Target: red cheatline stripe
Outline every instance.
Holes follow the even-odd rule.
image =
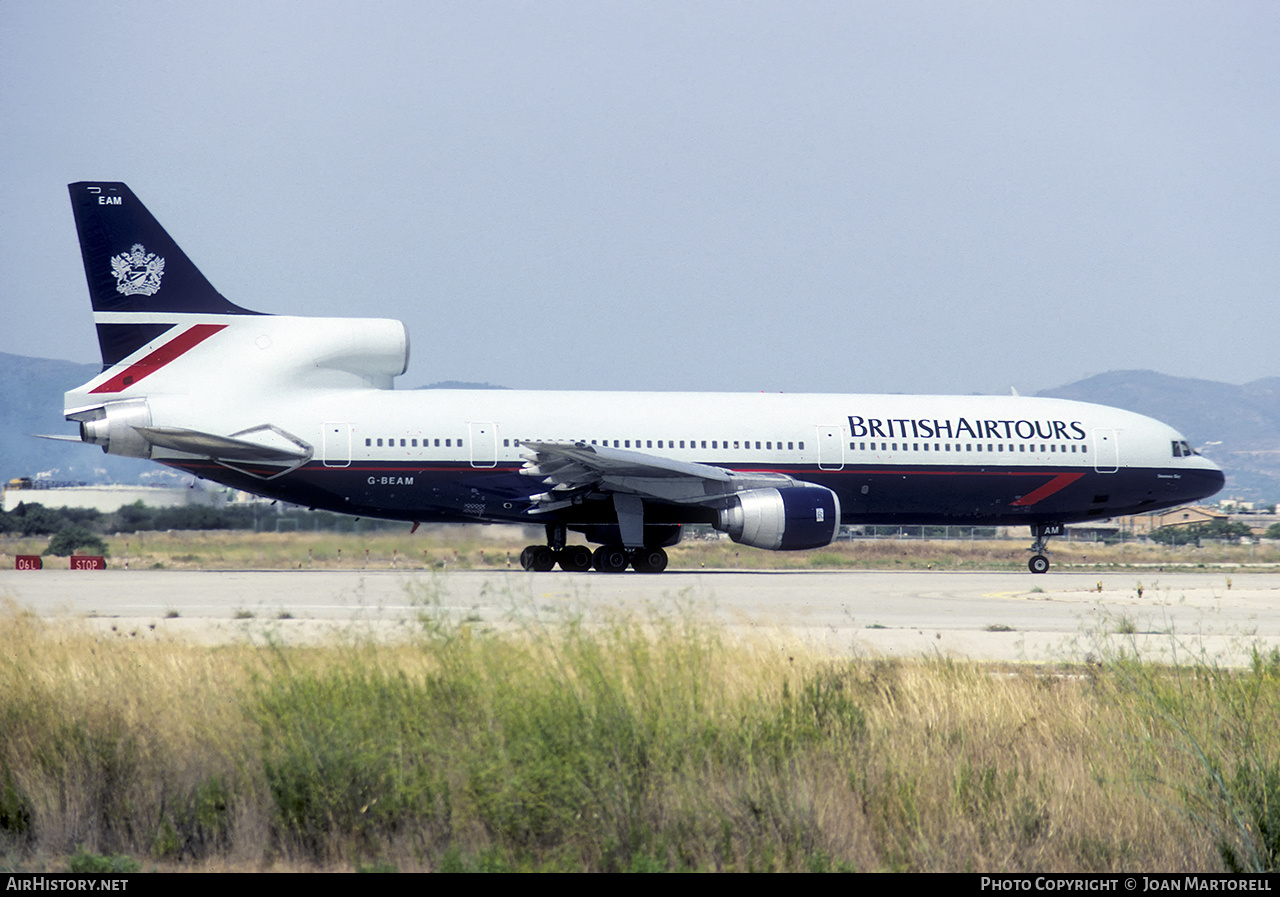
[[[1076,473],[1064,473],[1056,475],[1047,483],[1011,503],[1012,506],[1028,506],[1033,505],[1068,486],[1084,476],[1083,472]]]
[[[160,369],[229,325],[221,324],[195,324],[142,359],[136,362],[107,381],[90,391],[91,394],[120,392]]]

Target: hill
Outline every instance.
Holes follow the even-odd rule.
[[[85,382],[100,371],[100,365],[34,358],[0,353],[0,474],[0,482],[6,482],[11,478],[49,472],[54,479],[100,483],[121,483],[154,482],[157,474],[166,472],[154,464],[143,460],[106,455],[101,450],[76,443],[66,443],[34,438],[32,434],[77,435],[76,425],[62,419],[63,393]]]
[[[1227,474],[1227,484],[1220,496],[1267,502],[1280,501],[1280,378],[1267,378],[1240,385],[1172,376],[1151,371],[1112,371],[1040,393],[1040,395],[1104,404],[1154,417],[1179,429],[1189,441],[1222,466]]]

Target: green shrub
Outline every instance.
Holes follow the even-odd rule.
[[[107,545],[101,537],[79,525],[73,525],[63,529],[53,536],[48,547],[43,554],[64,557],[69,556],[78,551],[83,550],[95,555],[103,556],[107,555]]]

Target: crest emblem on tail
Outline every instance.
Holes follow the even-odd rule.
[[[116,291],[126,296],[138,294],[146,296],[152,295],[158,291],[165,268],[165,260],[154,253],[147,253],[143,245],[136,242],[128,253],[121,253],[111,258],[112,269],[117,281]]]

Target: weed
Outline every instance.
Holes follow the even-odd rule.
[[[1212,678],[1115,658],[1080,675],[943,661],[832,660],[789,646],[731,642],[691,610],[677,616],[560,616],[514,610],[506,626],[487,631],[447,616],[428,592],[421,633],[406,645],[347,643],[307,647],[231,645],[213,648],[110,639],[43,625],[13,611],[0,628],[0,847],[29,856],[143,856],[174,862],[278,859],[327,867],[471,871],[864,870],[1251,868],[1275,862],[1267,807],[1275,805],[1280,659],[1259,655],[1254,670]]]
[[[83,847],[78,847],[76,852],[68,859],[68,871],[72,873],[117,874],[137,873],[142,866],[131,857],[126,855],[105,856],[86,852]]]

